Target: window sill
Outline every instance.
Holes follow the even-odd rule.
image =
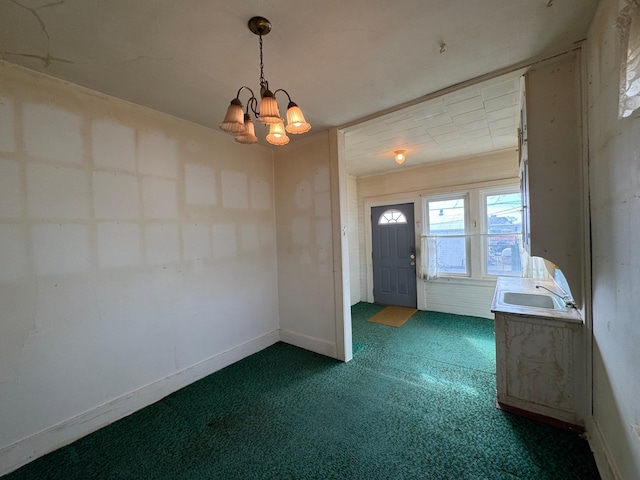
[[[474,285],[479,286],[489,286],[494,287],[497,281],[497,277],[489,278],[482,278],[460,277],[443,277],[445,276],[432,279],[425,279],[424,282],[426,283],[441,284],[454,284],[472,286]]]

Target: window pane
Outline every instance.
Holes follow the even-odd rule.
[[[406,224],[407,220],[406,216],[400,211],[395,209],[389,209],[382,213],[378,221],[378,225],[397,224]]]
[[[466,248],[466,237],[456,237],[444,236],[436,238],[437,266],[439,273],[467,274]]]
[[[521,198],[520,193],[509,193],[511,194],[490,195],[486,197],[487,231],[487,273],[493,275],[521,275],[521,267],[520,250],[522,234],[522,221]]]
[[[436,261],[438,274],[468,274],[467,247],[465,201],[464,197],[455,199],[432,201],[428,201],[428,235],[435,238]]]
[[[464,199],[460,198],[451,200],[437,201],[428,202],[429,214],[429,235],[465,235],[465,210]]]

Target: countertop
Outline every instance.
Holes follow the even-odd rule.
[[[582,317],[577,309],[568,307],[566,311],[562,311],[550,309],[525,306],[507,304],[500,302],[501,292],[516,292],[532,294],[549,294],[547,292],[536,289],[536,285],[541,285],[555,292],[562,292],[555,282],[551,280],[511,277],[498,277],[492,304],[491,311],[495,313],[506,313],[510,314],[552,319],[574,323],[583,323]]]

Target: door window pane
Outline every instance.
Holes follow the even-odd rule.
[[[378,225],[397,224],[406,224],[407,220],[406,216],[401,211],[394,209],[389,209],[381,214],[378,221]]]

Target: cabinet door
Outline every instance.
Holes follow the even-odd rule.
[[[520,399],[537,405],[572,412],[573,410],[573,387],[571,375],[572,344],[570,331],[566,328],[521,322],[508,322],[508,342],[505,354],[505,360],[508,366],[506,377],[506,390],[509,397]]]
[[[582,384],[578,371],[579,338],[581,325],[539,318],[496,313],[495,333],[496,337],[496,376],[497,400],[503,406],[508,406],[574,424],[582,424],[577,412],[576,390],[582,391]]]

